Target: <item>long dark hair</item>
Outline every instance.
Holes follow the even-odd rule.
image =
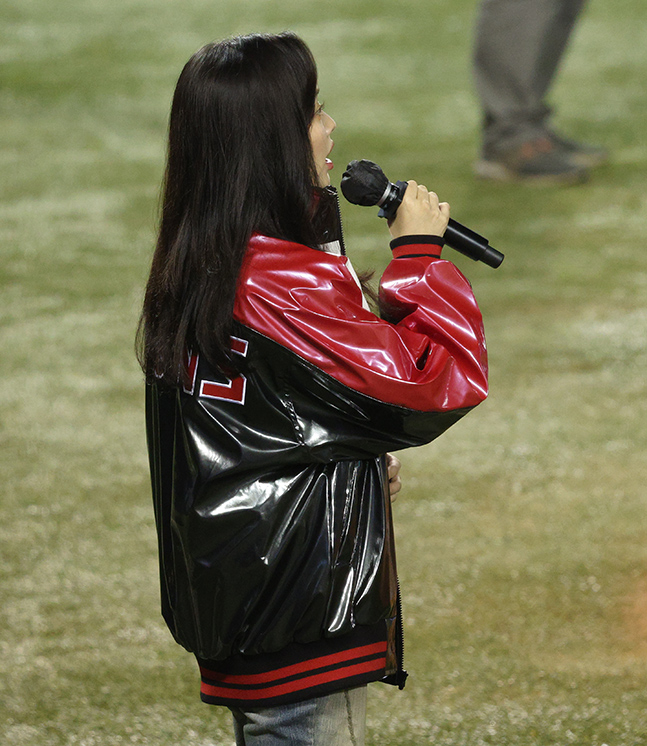
[[[276,35],[248,35],[206,45],[192,56],[179,76],[170,113],[168,153],[159,233],[146,291],[138,333],[138,358],[145,373],[175,384],[182,375],[186,348],[199,349],[211,362],[222,367],[230,367],[229,338],[237,279],[248,242],[253,232],[316,246],[322,239],[325,198],[314,199],[316,172],[308,131],[315,112],[317,89],[317,68],[310,50],[298,36],[288,33]]]

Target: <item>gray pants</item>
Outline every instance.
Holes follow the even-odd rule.
[[[483,146],[486,154],[494,148],[511,146],[542,135],[545,131],[550,109],[545,102],[545,97],[554,77],[574,26],[585,0],[482,0],[477,24],[474,57],[474,68],[477,92],[481,102],[484,116]]]

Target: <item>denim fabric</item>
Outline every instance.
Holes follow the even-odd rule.
[[[236,740],[236,746],[365,746],[365,732],[367,686],[352,689],[288,705],[263,708],[230,708],[233,715]]]

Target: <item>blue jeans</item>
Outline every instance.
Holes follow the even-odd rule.
[[[233,715],[236,740],[236,746],[364,746],[365,732],[367,686],[356,688],[288,705],[262,708],[230,708]]]

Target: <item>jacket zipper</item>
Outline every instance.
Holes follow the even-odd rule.
[[[338,235],[331,236],[333,240],[338,240],[340,245],[341,255],[346,256],[346,250],[344,237],[343,226],[339,197],[337,190],[333,187],[327,187],[326,189],[333,195],[337,218],[336,225]]]
[[[404,689],[408,674],[404,667],[404,637],[401,596],[399,577],[396,576],[397,590],[397,610],[395,640],[397,670],[394,677],[394,682],[400,690]],[[334,200],[337,216],[338,237],[332,238],[338,238],[342,255],[345,256],[346,252],[340,204],[339,195],[336,189],[332,187],[327,187],[334,195]]]
[[[407,672],[404,668],[404,637],[402,611],[401,595],[399,578],[397,578],[397,609],[396,632],[396,658],[397,662],[396,683],[400,690],[404,689],[406,680],[408,676]]]

